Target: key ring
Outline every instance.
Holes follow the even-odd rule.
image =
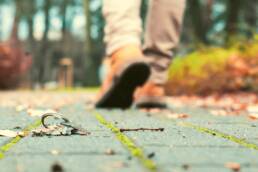
[[[70,121],[66,118],[62,117],[60,114],[56,113],[46,113],[42,116],[41,121],[42,125],[46,128],[48,129],[49,127],[50,126],[45,123],[46,119],[50,117],[54,117],[54,119],[61,119],[64,121],[59,124],[67,126],[69,125],[64,123],[69,123]]]

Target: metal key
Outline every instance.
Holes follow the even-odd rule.
[[[60,114],[56,113],[47,113],[42,116],[41,121],[44,128],[42,128],[35,130],[32,131],[33,135],[31,136],[45,136],[43,135],[50,136],[62,136],[79,135],[89,135],[90,133],[84,129],[80,127],[73,125],[72,124],[68,119],[61,116]],[[63,121],[52,125],[48,124],[46,124],[46,119],[50,117],[52,117],[56,120],[61,120]]]

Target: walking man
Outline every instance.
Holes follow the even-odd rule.
[[[144,36],[144,41],[143,45],[141,44],[142,24],[140,16],[140,12],[141,0],[103,0],[103,15],[106,21],[105,34],[106,52],[110,62],[110,69],[104,81],[96,103],[96,107],[101,108],[128,108],[134,103],[137,107],[152,108],[162,108],[166,107],[164,86],[167,80],[167,74],[169,66],[173,57],[173,51],[176,47],[179,40],[185,6],[185,0],[149,0],[149,6],[146,29]]]

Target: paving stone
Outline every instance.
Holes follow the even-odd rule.
[[[52,165],[57,163],[61,165],[64,170],[69,172],[90,171],[94,172],[103,171],[117,171],[121,172],[142,171],[148,171],[137,158],[133,156],[110,129],[100,123],[95,116],[96,112],[104,117],[106,121],[119,128],[126,128],[131,129],[144,127],[145,128],[165,128],[164,132],[140,131],[124,132],[123,134],[133,141],[135,145],[143,151],[146,156],[152,154],[151,160],[155,162],[160,172],[178,172],[183,171],[202,172],[233,171],[225,167],[225,163],[234,162],[241,164],[241,171],[254,172],[258,170],[258,151],[244,146],[230,140],[199,131],[193,128],[182,125],[182,123],[190,123],[194,125],[214,130],[243,139],[247,142],[258,144],[258,123],[242,116],[230,116],[224,117],[211,115],[208,109],[195,108],[191,107],[179,108],[172,108],[176,112],[190,114],[189,118],[183,119],[168,119],[167,117],[159,115],[152,115],[132,109],[126,111],[118,110],[88,110],[84,102],[77,102],[68,104],[59,109],[61,113],[75,124],[87,129],[91,134],[88,136],[32,137],[27,137],[23,138],[6,152],[4,158],[0,160],[0,167],[5,169],[5,171],[33,172],[37,171],[40,172],[51,171]],[[0,107],[0,113],[1,129],[11,129],[18,126],[23,128],[30,124],[38,118],[32,118],[25,111],[17,112],[14,107]],[[8,138],[0,137],[0,146],[2,146],[11,140]],[[108,150],[114,150],[114,155],[109,155]]]

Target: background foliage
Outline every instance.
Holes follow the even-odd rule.
[[[72,58],[75,64],[75,71],[74,78],[76,86],[94,86],[99,84],[98,72],[104,53],[103,33],[104,21],[101,12],[102,4],[101,0],[0,0],[0,36],[0,40],[3,42],[10,40],[11,36],[15,37],[23,44],[25,49],[32,54],[33,65],[29,76],[32,86],[39,85],[43,85],[48,82],[56,80],[59,60],[64,57],[68,57]],[[181,43],[176,51],[179,57],[174,62],[171,67],[170,78],[170,83],[174,84],[179,82],[180,78],[174,78],[175,75],[180,76],[183,80],[186,74],[182,72],[187,68],[188,72],[193,72],[192,76],[198,75],[203,77],[202,69],[203,65],[207,63],[211,64],[210,68],[215,70],[222,63],[232,56],[231,54],[239,54],[237,48],[233,48],[237,43],[253,41],[258,29],[257,24],[257,10],[258,0],[188,0],[185,15],[184,25],[182,33]],[[141,16],[144,24],[146,16],[148,0],[143,0]],[[257,52],[257,44],[254,44],[254,50],[249,50]],[[205,48],[214,46],[219,48]],[[245,49],[250,49],[246,45]]]

